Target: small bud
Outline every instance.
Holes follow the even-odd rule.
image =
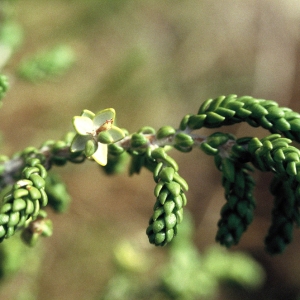
[[[99,133],[98,136],[98,141],[101,143],[105,144],[109,144],[113,142],[114,141],[113,139],[109,133],[110,132],[105,131],[103,131]]]
[[[86,157],[90,157],[91,156],[96,152],[98,147],[98,143],[95,140],[91,139],[92,140],[88,140],[85,145],[85,151],[84,149]]]
[[[138,148],[147,144],[148,142],[147,138],[142,134],[134,133],[131,138],[131,146],[134,148]]]

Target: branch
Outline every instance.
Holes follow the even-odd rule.
[[[206,154],[214,157],[215,165],[222,174],[222,182],[226,202],[221,210],[216,240],[227,247],[237,244],[252,221],[255,207],[255,200],[253,194],[255,183],[251,174],[255,169],[275,174],[270,190],[275,199],[271,226],[265,241],[267,251],[273,254],[282,252],[292,239],[293,226],[300,224],[299,204],[300,200],[300,150],[290,145],[293,140],[299,143],[300,133],[300,115],[288,108],[280,107],[273,101],[253,98],[248,96],[239,97],[230,95],[204,101],[197,114],[184,116],[178,128],[163,126],[156,131],[153,127],[146,126],[131,134],[115,125],[115,110],[110,108],[95,113],[84,109],[80,116],[73,117],[74,132],[67,133],[61,141],[45,141],[39,148],[29,147],[9,158],[5,156],[0,156],[0,182],[2,202],[0,206],[0,241],[9,238],[18,230],[23,230],[22,237],[27,244],[34,245],[40,236],[49,236],[52,232],[52,225],[44,209],[47,205],[59,211],[65,210],[70,199],[60,179],[49,172],[53,165],[64,166],[69,162],[82,164],[86,159],[97,162],[107,174],[113,174],[121,170],[130,157],[129,174],[139,174],[141,169],[145,167],[152,173],[155,184],[154,193],[156,200],[146,233],[150,243],[160,246],[168,244],[177,235],[183,216],[183,208],[188,203],[185,193],[188,189],[188,183],[180,176],[178,164],[167,152],[173,148],[186,154],[198,147]],[[270,132],[262,139],[251,137],[237,138],[229,133],[215,132],[207,137],[195,131],[204,128],[216,128],[232,125],[241,122],[245,122],[254,127],[261,126]],[[0,84],[3,96],[7,89],[7,83],[4,77],[0,77]]]

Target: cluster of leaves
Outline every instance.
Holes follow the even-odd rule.
[[[267,252],[280,254],[291,241],[294,224],[300,226],[299,202],[300,204],[300,150],[290,145],[292,140],[300,142],[300,115],[288,108],[279,107],[276,102],[244,96],[228,95],[204,101],[196,115],[186,115],[181,121],[178,129],[166,125],[156,131],[151,127],[143,127],[135,133],[131,134],[115,125],[115,111],[111,108],[95,113],[85,109],[80,115],[73,118],[74,132],[67,133],[62,141],[47,141],[39,148],[27,148],[10,158],[0,157],[0,183],[2,190],[2,203],[0,207],[0,239],[8,238],[18,229],[24,229],[23,239],[29,244],[34,244],[40,235],[51,235],[52,225],[42,208],[48,204],[58,211],[64,210],[71,199],[59,179],[53,176],[48,178],[48,172],[53,165],[64,166],[67,162],[80,163],[87,158],[100,164],[108,175],[119,171],[127,161],[126,156],[131,158],[129,174],[138,174],[143,166],[151,171],[156,185],[154,191],[156,200],[146,233],[151,243],[161,247],[172,241],[177,234],[179,225],[183,218],[183,208],[187,203],[185,192],[189,189],[186,181],[180,176],[177,162],[166,153],[173,148],[185,153],[197,146],[205,153],[214,157],[216,167],[222,172],[222,184],[224,188],[226,202],[221,211],[216,240],[228,247],[237,244],[253,219],[255,204],[253,193],[255,184],[251,174],[254,168],[275,173],[270,191],[275,197],[271,228],[265,240]],[[271,133],[261,140],[255,137],[244,137],[237,139],[231,134],[215,132],[209,136],[203,136],[193,132],[202,128],[214,128],[244,122],[256,127],[261,126]],[[7,87],[6,77],[0,76],[0,96],[5,94]]]
[[[76,163],[84,161],[85,157],[76,153],[69,152],[70,146],[75,134],[71,132],[65,136],[63,140],[53,141],[46,141],[39,149],[34,147],[29,147],[9,158],[1,155],[0,180],[1,191],[0,195],[2,199],[0,211],[0,239],[1,241],[13,235],[21,229],[24,242],[31,246],[35,245],[40,236],[50,236],[52,233],[52,224],[43,208],[50,205],[56,212],[62,212],[66,210],[70,201],[70,197],[64,185],[58,176],[54,174],[48,174],[47,170],[54,165],[63,166],[69,161]]]
[[[178,173],[178,167],[175,161],[164,152],[162,148],[158,148],[151,152],[151,156],[157,164],[154,170],[154,179],[157,184],[155,188],[154,193],[157,199],[154,208],[154,212],[149,222],[149,226],[147,229],[147,233],[150,243],[162,246],[170,242],[177,233],[177,225],[180,224],[183,218],[183,207],[187,204],[187,199],[184,193],[189,188],[186,182]]]
[[[24,226],[28,220],[37,220],[40,216],[40,207],[46,206],[48,201],[47,195],[45,191],[45,178],[47,175],[47,171],[41,163],[41,161],[37,158],[26,159],[25,166],[19,180],[14,184],[9,193],[6,194],[3,198],[3,204],[1,208],[0,221],[0,239],[8,238],[14,234],[16,229]],[[40,231],[42,235],[49,230],[42,228],[44,226],[36,225],[31,225],[33,230]]]
[[[221,211],[221,218],[218,223],[219,229],[215,239],[227,247],[237,244],[253,219],[255,206],[255,200],[253,194],[255,183],[251,175],[253,168],[263,171],[269,171],[274,173],[274,178],[271,188],[271,193],[275,195],[274,208],[272,215],[272,223],[265,241],[266,249],[270,254],[281,253],[292,239],[293,224],[299,225],[299,191],[298,184],[300,176],[299,150],[291,145],[292,140],[299,142],[300,120],[300,115],[288,108],[280,107],[275,101],[258,99],[248,96],[238,97],[234,94],[206,100],[201,106],[197,115],[188,115],[183,118],[178,130],[166,125],[157,131],[142,129],[137,133],[131,136],[131,144],[127,142],[122,144],[132,150],[126,151],[132,156],[131,173],[138,172],[143,165],[153,172],[157,185],[154,192],[157,199],[147,232],[150,242],[156,245],[164,245],[172,239],[182,218],[179,212],[186,203],[184,192],[187,188],[185,182],[178,174],[176,165],[166,159],[170,157],[165,153],[170,146],[182,152],[188,152],[198,145],[206,154],[214,156],[216,166],[222,173],[222,185],[224,186],[226,202]],[[203,128],[217,128],[228,125],[232,125],[241,122],[245,122],[254,127],[263,127],[271,132],[262,140],[249,137],[237,139],[233,135],[216,132],[206,138],[191,132]],[[159,162],[155,161],[157,157],[167,161]],[[148,148],[156,150],[146,152]],[[289,198],[288,204],[284,199]],[[139,147],[144,150],[138,152]],[[280,184],[284,180],[284,185]]]
[[[272,216],[272,223],[265,241],[267,251],[273,254],[282,252],[292,239],[293,224],[299,225],[299,172],[300,168],[299,159],[299,150],[290,144],[293,140],[299,142],[300,120],[300,115],[288,108],[278,106],[276,102],[270,100],[256,99],[248,96],[240,97],[231,95],[207,100],[201,105],[198,114],[185,117],[180,127],[184,128],[189,127],[193,129],[198,129],[202,127],[215,128],[225,125],[230,125],[244,121],[254,127],[260,126],[273,133],[260,140],[256,138],[242,138],[235,141],[231,140],[230,151],[223,151],[228,147],[225,134],[202,143],[201,147],[207,154],[214,155],[217,168],[223,172],[223,185],[225,189],[225,197],[227,201],[221,212],[221,219],[218,224],[219,228],[216,239],[222,244],[229,246],[237,244],[242,233],[253,219],[253,211],[255,204],[253,197],[254,182],[249,172],[252,168],[249,164],[262,171],[269,171],[274,173],[274,179],[270,189],[275,198]]]

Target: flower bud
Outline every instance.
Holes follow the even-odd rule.
[[[143,146],[148,143],[148,141],[146,137],[142,134],[134,133],[131,138],[131,146],[134,148],[138,148],[142,146]]]
[[[86,157],[90,157],[91,156],[96,152],[98,147],[98,143],[95,140],[91,139],[92,140],[88,140],[85,145],[85,150],[84,150]]]

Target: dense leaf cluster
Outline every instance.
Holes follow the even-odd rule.
[[[69,132],[59,141],[48,140],[39,148],[29,147],[9,158],[5,156],[0,156],[0,181],[2,201],[0,207],[0,240],[10,237],[17,230],[23,230],[23,239],[30,245],[34,244],[38,236],[51,234],[52,226],[43,209],[47,205],[58,211],[64,211],[69,203],[70,198],[61,180],[54,174],[49,172],[53,165],[63,166],[69,162],[78,163],[84,162],[86,158],[93,160],[93,156],[83,147],[78,149],[71,146],[78,135],[83,136],[84,141],[92,136],[94,142],[102,145],[103,155],[107,155],[107,163],[101,166],[107,175],[121,171],[129,159],[129,175],[139,174],[143,167],[152,172],[155,183],[154,194],[156,200],[146,233],[150,242],[156,245],[163,246],[172,241],[177,234],[183,217],[183,208],[187,203],[185,192],[189,189],[186,181],[179,175],[177,162],[166,153],[173,148],[185,153],[189,152],[197,146],[206,154],[214,157],[215,166],[222,174],[222,183],[226,201],[222,208],[216,236],[216,240],[227,247],[237,244],[252,221],[254,216],[255,203],[253,192],[255,185],[251,172],[255,169],[275,174],[270,189],[274,199],[274,207],[272,213],[270,229],[265,240],[266,250],[272,254],[282,252],[291,241],[294,225],[300,226],[300,150],[291,145],[292,141],[300,142],[300,115],[288,108],[278,106],[276,102],[270,100],[256,99],[249,96],[238,97],[234,95],[230,95],[204,101],[197,114],[185,116],[181,121],[178,129],[166,125],[156,130],[148,125],[130,135],[125,128],[113,132],[115,139],[109,138],[108,133],[114,127],[112,118],[105,119],[102,115],[100,124],[86,127],[87,109],[81,117],[82,122],[75,127],[76,133]],[[234,124],[244,122],[255,127],[261,126],[271,132],[263,138],[251,137],[237,138],[231,134],[215,132],[209,136],[204,136],[195,131],[204,128],[217,128]],[[7,89],[7,79],[0,75],[0,98],[4,95]],[[108,109],[102,112],[114,111]]]

